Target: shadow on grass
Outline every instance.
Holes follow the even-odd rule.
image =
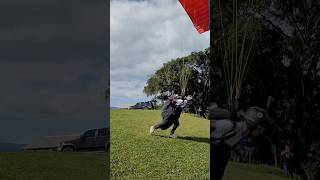
[[[210,141],[209,138],[198,137],[182,136],[178,136],[177,139],[185,140],[189,141],[193,141],[203,143],[208,143],[209,145]],[[153,135],[156,136],[164,138],[169,138],[169,136],[161,135]]]

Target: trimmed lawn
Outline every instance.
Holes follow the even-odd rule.
[[[107,153],[73,153],[51,152],[17,152],[15,153],[0,153],[0,179],[3,180],[106,180],[107,178],[108,171],[106,171],[107,161]]]

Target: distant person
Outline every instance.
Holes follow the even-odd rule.
[[[286,144],[284,149],[281,153],[281,155],[283,159],[283,166],[286,176],[293,178],[293,154],[290,149],[290,146],[287,144]]]
[[[249,135],[253,137],[259,136],[263,134],[267,126],[268,119],[268,115],[266,111],[260,108],[256,107],[250,107],[244,112],[240,113],[242,121],[236,122],[230,118],[230,114],[225,112],[227,110],[222,110],[220,114],[219,120],[213,119],[217,115],[210,115],[211,119],[210,127],[211,127],[211,153],[210,166],[211,170],[210,179],[213,180],[219,180],[223,178],[225,167],[226,167],[231,155],[231,150],[245,137]],[[225,114],[226,118],[220,116]]]
[[[157,129],[165,130],[172,126],[173,124],[173,127],[169,136],[171,138],[176,138],[175,131],[179,126],[180,125],[179,120],[180,116],[182,112],[183,107],[186,105],[187,101],[187,100],[180,99],[180,97],[178,96],[171,96],[166,103],[165,103],[161,113],[162,117],[162,121],[155,125],[150,127],[150,132],[151,136]]]

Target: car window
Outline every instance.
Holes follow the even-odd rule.
[[[103,129],[99,129],[98,132],[98,136],[106,136],[106,130],[108,129],[104,128]]]
[[[95,131],[96,131],[94,128],[93,130],[89,130],[84,133],[83,136],[86,137],[91,137],[95,136]]]

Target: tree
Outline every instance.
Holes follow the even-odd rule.
[[[210,102],[208,100],[208,96],[210,88],[209,69],[209,60],[208,56],[209,52],[209,49],[206,50],[198,52],[192,52],[189,56],[174,59],[166,63],[152,75],[150,77],[147,82],[146,86],[144,88],[144,92],[149,96],[154,95],[161,94],[165,92],[174,92],[178,93],[182,95],[192,95],[194,100],[194,106],[190,112],[199,113],[205,116],[205,112]],[[198,109],[201,109],[201,112],[198,112]]]
[[[189,66],[185,64],[184,58],[182,61],[183,61],[180,68],[180,73],[179,77],[180,79],[179,83],[180,81],[181,96],[185,96],[186,95],[186,91],[189,80],[192,72]]]
[[[314,147],[319,147],[320,124],[319,120],[320,114],[319,110],[320,88],[320,54],[319,50],[320,38],[320,2],[315,0],[300,1],[294,0],[285,1],[275,0],[267,0],[258,6],[253,17],[257,20],[258,24],[255,41],[253,59],[247,73],[247,77],[242,84],[239,99],[239,107],[244,108],[254,105],[264,107],[270,95],[274,101],[270,106],[269,112],[275,120],[272,130],[269,144],[275,146],[277,154],[284,144],[289,142],[294,150],[297,172],[302,178],[310,180],[319,179],[320,174],[317,167],[320,165],[320,150]],[[224,24],[224,29],[233,26],[232,16],[228,15],[232,10],[228,9],[234,1],[226,0],[221,5],[213,4],[214,9],[220,6],[223,12],[211,13],[219,15],[213,16],[213,22],[220,22],[219,13],[223,15],[223,23],[217,23],[213,26],[214,38],[211,42],[211,57],[213,62],[211,66],[211,81],[221,78],[213,73],[223,70],[224,54],[219,52],[221,30],[221,24]],[[221,77],[224,81],[228,79],[227,73],[223,73]],[[232,88],[224,87],[226,92],[230,92]],[[224,99],[221,105],[229,100]],[[240,6],[243,1],[239,1]]]

